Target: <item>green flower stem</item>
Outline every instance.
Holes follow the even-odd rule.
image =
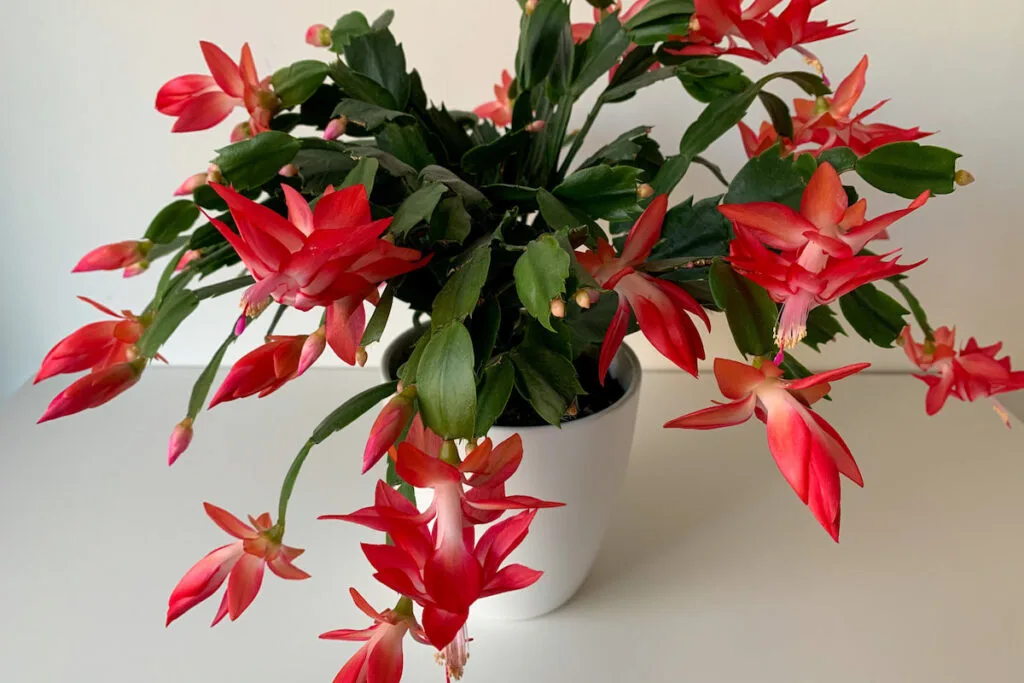
[[[887,279],[890,283],[903,297],[907,303],[916,321],[921,328],[925,335],[925,339],[930,342],[934,342],[934,332],[929,323],[925,312],[919,301],[906,285],[904,285],[901,278],[897,277]]]
[[[305,443],[296,456],[291,465],[287,473],[282,486],[279,503],[278,518],[275,526],[276,532],[279,536],[283,536],[285,526],[288,504],[294,488],[297,478],[306,459],[315,444],[313,440],[309,439]]]
[[[449,440],[444,442],[439,459],[458,468],[461,464],[461,460],[459,456],[458,449],[454,441]]]

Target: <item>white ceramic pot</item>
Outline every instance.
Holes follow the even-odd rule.
[[[508,483],[508,492],[565,503],[565,507],[541,510],[532,524],[527,539],[507,560],[545,572],[540,580],[530,588],[481,600],[472,606],[474,616],[508,619],[527,619],[542,615],[558,608],[570,599],[583,584],[595,560],[615,504],[624,481],[633,440],[641,380],[640,364],[633,351],[623,344],[608,373],[622,384],[626,392],[615,404],[600,413],[569,422],[558,428],[550,425],[518,428],[493,427],[489,435],[496,444],[517,432],[521,435],[524,451],[522,465]],[[382,366],[387,375],[395,354],[419,337],[419,332],[411,330],[398,338],[384,353]]]

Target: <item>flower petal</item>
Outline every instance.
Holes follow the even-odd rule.
[[[829,231],[839,224],[848,208],[848,198],[838,174],[833,166],[828,163],[822,163],[812,176],[803,194],[801,205],[801,213],[821,231]]]
[[[468,612],[453,612],[442,609],[434,605],[426,605],[423,610],[422,619],[423,630],[427,638],[436,649],[443,650],[448,644],[452,642],[468,618]]]
[[[244,94],[244,88],[237,64],[222,50],[214,44],[206,41],[200,41],[200,45],[204,58],[217,85],[227,94],[235,98],[242,98]]]
[[[246,539],[255,537],[257,531],[240,520],[229,512],[212,504],[204,502],[204,508],[207,514],[214,523],[227,533],[239,539]]]
[[[544,572],[531,569],[521,564],[511,564],[498,571],[485,586],[481,597],[487,597],[498,594],[527,588],[537,582]]]
[[[265,561],[261,558],[245,552],[232,569],[228,582],[228,604],[229,616],[232,621],[236,620],[254,600],[260,588],[264,572]]]
[[[599,357],[598,378],[603,387],[608,370],[624,339],[628,327],[630,316],[630,308],[625,296],[619,295],[618,306],[602,342]]]
[[[738,425],[747,421],[753,415],[757,397],[751,394],[746,398],[722,405],[717,405],[690,413],[665,423],[664,428],[673,428],[706,430]]]
[[[757,202],[752,203],[720,206],[719,211],[730,220],[756,232],[758,238],[768,246],[777,249],[797,249],[806,244],[805,232],[817,229],[801,215],[792,209],[781,204]]]
[[[182,104],[177,119],[172,127],[172,132],[178,133],[205,130],[213,127],[225,119],[238,104],[237,100],[222,92],[215,91],[198,94]]]
[[[668,196],[663,194],[654,198],[631,229],[626,238],[624,247],[620,258],[622,263],[633,266],[639,264],[646,260],[654,246],[661,237],[662,227],[667,210]]]

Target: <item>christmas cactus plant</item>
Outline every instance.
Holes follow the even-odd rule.
[[[246,522],[209,503],[205,512],[233,541],[199,560],[170,594],[168,624],[227,585],[213,621],[238,618],[256,597],[265,569],[288,581],[310,578],[295,562],[303,551],[285,544],[288,499],[310,451],[386,399],[352,473],[388,463],[371,505],[350,514],[328,516],[387,533],[387,543],[362,546],[376,579],[399,594],[393,607],[379,611],[352,589],[353,601],[372,623],[366,629],[325,632],[323,638],[365,642],[335,680],[393,682],[401,677],[404,636],[438,649],[452,678],[461,676],[467,657],[466,619],[476,600],[533,585],[544,569],[506,563],[539,512],[560,503],[505,491],[524,455],[518,436],[494,444],[487,436],[494,424],[558,424],[601,409],[622,393],[608,370],[625,336],[638,330],[670,361],[695,377],[705,354],[701,338],[712,324],[728,324],[742,360],[714,359],[714,374],[727,401],[673,420],[666,427],[705,430],[739,424],[755,415],[766,424],[768,448],[787,481],[833,539],[840,537],[840,474],[862,486],[858,467],[844,440],[813,408],[826,395],[843,400],[831,383],[867,368],[864,363],[812,375],[796,358],[850,331],[881,347],[901,346],[927,385],[925,408],[934,415],[949,397],[969,401],[1024,387],[1024,372],[1013,372],[999,345],[956,347],[952,328],[932,328],[907,279],[923,262],[907,263],[887,238],[900,220],[972,181],[953,151],[917,142],[931,133],[876,122],[879,106],[859,107],[868,69],[867,56],[833,87],[808,45],[848,33],[849,23],[824,19],[826,0],[641,0],[629,6],[592,0],[594,23],[573,24],[564,0],[524,0],[516,59],[494,88],[494,99],[469,113],[434,103],[390,29],[391,11],[371,22],[358,11],[308,30],[305,41],[323,51],[324,59],[304,59],[260,79],[248,44],[237,61],[211,42],[200,44],[209,73],[176,77],[158,90],[156,107],[180,134],[239,120],[207,169],[188,178],[139,239],[102,246],[83,257],[74,270],[119,270],[133,276],[164,260],[152,300],[141,313],[117,312],[83,297],[107,317],[67,336],[47,355],[36,378],[89,371],[54,398],[41,422],[104,404],[138,383],[167,340],[205,299],[239,296],[242,316],[225,322],[227,337],[200,376],[168,446],[170,464],[186,451],[227,349],[274,305],[267,334],[226,375],[208,404],[301,389],[299,378],[325,352],[360,366],[384,329],[396,298],[416,311],[418,336],[390,381],[363,392],[331,412],[301,446],[284,479],[276,519],[265,513]],[[662,80],[676,83],[705,107],[676,145],[660,146],[643,124],[624,132],[584,159],[578,155],[601,111]],[[701,154],[722,135],[738,135],[751,159],[731,180]],[[720,194],[672,203],[668,195],[695,165],[709,170],[723,183]],[[767,64],[788,49],[805,56],[809,71],[776,71],[755,81],[743,74],[744,62]],[[307,335],[275,336],[276,323],[289,308],[320,313],[321,323]],[[856,176],[876,191],[907,198],[907,208],[876,216],[851,183]],[[575,105],[591,89],[600,91],[581,128],[570,130]],[[772,91],[788,82],[807,94],[790,106]],[[759,101],[771,119],[755,128],[743,122]],[[422,511],[414,504],[414,489],[433,489],[432,503]]]

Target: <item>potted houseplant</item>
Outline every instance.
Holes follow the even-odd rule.
[[[452,678],[461,676],[467,655],[466,618],[496,594],[509,597],[499,610],[518,617],[539,614],[566,601],[588,572],[628,458],[640,379],[639,365],[622,340],[638,330],[671,362],[695,376],[704,354],[700,329],[727,323],[744,360],[714,359],[714,374],[727,401],[673,420],[667,428],[708,429],[738,424],[755,415],[766,423],[768,447],[786,479],[833,539],[839,538],[840,475],[863,484],[850,448],[812,406],[832,393],[832,383],[867,367],[863,363],[813,375],[797,359],[798,350],[832,342],[845,326],[883,348],[901,345],[927,385],[926,410],[934,415],[949,397],[970,401],[1024,387],[997,345],[956,348],[953,330],[931,327],[906,278],[920,263],[906,263],[883,241],[901,218],[972,180],[952,151],[916,142],[930,133],[866,120],[878,109],[858,107],[868,67],[867,57],[833,87],[807,45],[846,34],[849,25],[811,17],[811,0],[742,4],[737,0],[641,0],[629,6],[594,0],[594,23],[572,24],[564,0],[524,0],[514,73],[503,73],[492,101],[468,113],[433,103],[390,30],[391,11],[372,21],[357,11],[308,30],[306,42],[330,52],[327,60],[304,59],[260,79],[248,44],[237,61],[211,43],[200,44],[210,74],[178,76],[159,89],[156,105],[180,133],[214,127],[243,107],[247,113],[207,169],[187,179],[139,239],[103,246],[84,256],[75,270],[121,270],[135,276],[164,259],[151,303],[136,315],[85,299],[107,316],[62,340],[45,358],[36,380],[89,370],[56,396],[40,422],[99,406],[137,383],[164,343],[206,298],[241,297],[242,315],[225,323],[227,338],[197,379],[183,420],[172,430],[169,463],[186,451],[226,351],[260,316],[272,318],[264,339],[231,368],[208,404],[301,387],[296,381],[328,349],[349,365],[362,365],[387,324],[396,298],[418,312],[413,328],[383,353],[386,380],[331,411],[299,449],[284,479],[277,512],[243,520],[209,503],[205,511],[234,540],[200,560],[171,592],[168,624],[227,585],[213,622],[239,617],[256,597],[265,569],[291,581],[309,577],[295,562],[302,551],[285,543],[288,502],[304,462],[316,446],[386,400],[371,429],[360,469],[381,471],[372,506],[334,517],[387,533],[387,543],[363,546],[376,579],[398,592],[394,607],[377,611],[353,589],[353,599],[374,623],[365,631],[329,631],[324,638],[367,641],[339,673],[338,681],[398,680],[404,635],[438,649]],[[660,80],[676,82],[706,107],[673,148],[662,148],[640,124],[583,159],[578,154],[600,112]],[[726,134],[741,136],[751,160],[731,180],[701,154]],[[667,196],[695,164],[721,178],[721,194],[672,203]],[[740,69],[744,59],[768,64],[785,49],[802,53],[813,69],[750,79]],[[846,177],[910,201],[906,209],[875,216]],[[322,312],[320,325],[305,335],[275,335],[276,323],[288,309]],[[591,87],[601,91],[580,130],[568,130],[575,103]],[[788,81],[807,93],[791,107],[771,90]],[[758,100],[771,118],[756,131],[742,121]]]

